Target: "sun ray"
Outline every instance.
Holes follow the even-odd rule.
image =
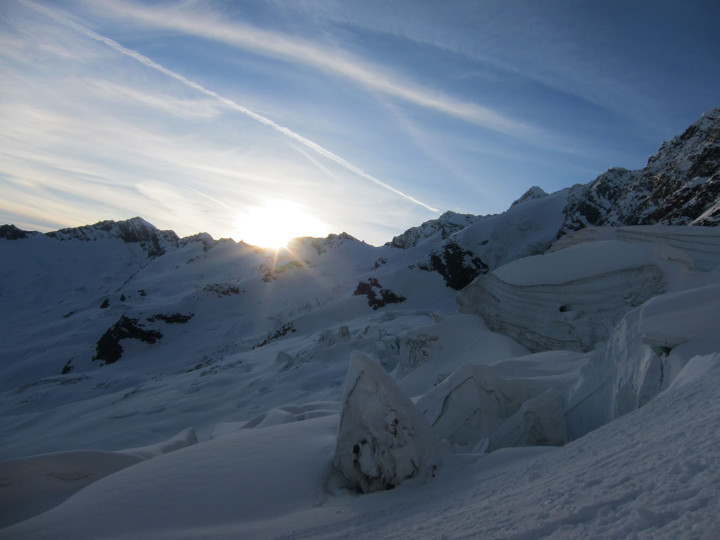
[[[301,236],[310,236],[323,237],[330,233],[330,226],[312,215],[296,202],[276,200],[266,202],[264,206],[253,207],[238,216],[236,227],[238,240],[260,247],[278,250],[284,248],[291,239]]]

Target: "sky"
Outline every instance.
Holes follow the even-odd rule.
[[[137,216],[184,236],[202,232],[260,245],[281,243],[280,238],[346,232],[375,246],[448,210],[477,214],[500,213],[534,184],[550,192],[590,181],[610,167],[642,168],[659,147],[720,102],[720,5],[716,1],[614,0],[605,1],[461,0],[268,0],[152,2],[117,0],[0,0],[0,221],[25,229],[45,231]]]

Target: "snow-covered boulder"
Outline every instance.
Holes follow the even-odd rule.
[[[653,297],[666,291],[668,282],[692,267],[693,261],[684,252],[666,245],[650,244],[633,244],[616,241],[597,241],[579,244],[556,252],[520,259],[499,268],[490,274],[479,278],[459,293],[457,299],[460,312],[480,314],[492,330],[507,335],[533,351],[560,349],[590,351],[598,342],[606,340],[624,314]]]
[[[345,384],[342,410],[333,465],[351,484],[363,493],[392,488],[409,478],[431,475],[438,465],[439,447],[437,439],[418,410],[384,370],[368,356],[359,352],[353,352]]]

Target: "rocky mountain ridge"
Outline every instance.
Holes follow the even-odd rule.
[[[720,222],[720,107],[706,113],[682,134],[667,142],[663,143],[657,153],[650,157],[644,169],[634,171],[618,168],[608,170],[590,184],[572,187],[568,205],[565,210],[566,220],[562,229],[563,233],[589,226],[610,226],[655,224],[676,225],[699,225],[714,226]]]
[[[593,181],[549,194],[537,186],[532,187],[502,214],[480,216],[449,211],[393,238],[385,247],[409,251],[412,267],[440,274],[448,287],[459,291],[475,278],[519,257],[543,253],[559,236],[588,227],[649,224],[714,226],[720,223],[720,107],[706,113],[680,135],[662,145],[656,154],[650,157],[645,168],[633,171],[621,168],[611,168]],[[139,245],[147,256],[152,258],[180,248],[190,242],[201,242],[207,251],[217,243],[209,234],[202,233],[181,239],[172,231],[161,231],[143,219],[136,217],[123,221],[103,221],[91,225],[48,232],[45,236],[63,241],[71,240],[92,241],[112,238]],[[359,242],[345,232],[322,239],[295,239],[294,245],[311,245],[319,254],[349,241]],[[24,238],[35,233],[4,224],[0,230],[0,237],[10,240]],[[379,254],[375,263],[376,270],[388,258]]]
[[[580,184],[549,194],[534,185],[502,214],[487,216],[462,215],[462,222],[449,213],[407,231],[388,244],[396,248],[410,249],[423,242],[435,241],[425,263],[421,264],[442,274],[448,286],[460,290],[476,277],[516,258],[543,253],[559,236],[588,227],[660,224],[714,226],[720,224],[720,107],[706,113],[682,134],[663,144],[655,155],[651,156],[646,167],[635,171],[619,168],[610,169],[588,184]],[[523,212],[522,208],[534,207],[535,211]]]

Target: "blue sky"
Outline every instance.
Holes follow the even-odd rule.
[[[148,2],[117,0],[57,1],[3,0],[0,11],[0,222],[42,231],[137,215],[183,236],[199,232],[261,244],[256,230],[279,224],[293,234],[318,236],[343,231],[376,245],[447,210],[480,214],[501,212],[533,184],[550,192],[591,180],[609,167],[641,168],[662,142],[681,132],[707,110],[720,104],[720,7],[713,1],[470,1],[280,0]]]

